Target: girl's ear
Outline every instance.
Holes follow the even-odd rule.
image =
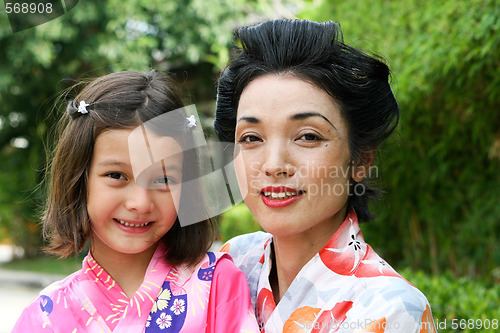
[[[371,151],[362,153],[360,158],[353,162],[351,178],[356,182],[360,182],[370,174],[370,169],[373,164],[375,160],[376,154],[376,150]]]

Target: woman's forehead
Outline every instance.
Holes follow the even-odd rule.
[[[243,121],[257,123],[260,121],[286,121],[290,120],[297,121],[309,119],[312,116],[320,118],[333,124],[343,121],[338,103],[325,91],[317,86],[307,81],[292,75],[276,75],[272,74],[259,77],[250,82],[241,94],[238,106],[237,115],[237,123]]]

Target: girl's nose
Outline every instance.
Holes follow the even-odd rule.
[[[126,209],[130,211],[134,211],[139,214],[144,214],[148,213],[152,211],[154,207],[154,203],[153,203],[151,190],[140,186],[136,184],[134,184],[132,189],[129,191],[127,199],[125,205]]]
[[[285,144],[277,142],[273,144],[269,144],[263,156],[264,160],[262,167],[262,169],[266,176],[278,178],[292,177],[295,173],[295,168],[290,162],[290,155],[288,149]]]

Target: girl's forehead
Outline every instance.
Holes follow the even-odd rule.
[[[145,126],[140,126],[134,129],[110,129],[103,132],[97,137],[94,152],[94,159],[114,157],[124,161],[129,161],[132,168],[138,172],[162,160],[174,164],[182,164],[182,156],[183,151],[181,146],[175,138],[168,136],[161,136],[154,133]]]
[[[145,126],[140,126],[129,132],[127,137],[127,141],[131,165],[134,175],[138,175],[151,166],[160,163],[167,167],[182,167],[183,163],[183,149],[179,142],[174,137],[168,136],[162,136],[153,132]]]

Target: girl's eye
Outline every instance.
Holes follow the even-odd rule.
[[[160,184],[175,185],[176,183],[175,179],[170,177],[159,177],[161,178],[157,178],[154,182],[156,184]]]
[[[258,137],[254,135],[246,135],[242,137],[241,137],[238,142],[241,143],[246,144],[254,142],[260,141],[262,140]]]
[[[118,172],[109,172],[111,173],[107,173],[106,176],[107,177],[118,180],[126,180],[126,177],[122,174]]]
[[[322,141],[322,138],[315,134],[311,133],[309,133],[302,135],[299,139],[299,140],[310,141]]]

